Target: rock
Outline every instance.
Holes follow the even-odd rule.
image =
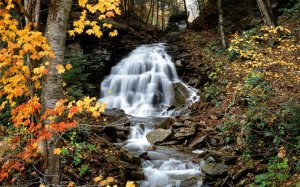
[[[165,142],[159,143],[159,145],[164,146],[172,145],[176,145],[180,143],[177,141],[167,141],[169,142]]]
[[[207,141],[207,143],[211,146],[217,147],[218,146],[224,145],[225,142],[224,141],[223,137],[216,135],[214,136],[210,136]]]
[[[178,67],[182,67],[182,62],[180,60],[176,60],[175,63],[176,66]]]
[[[217,131],[213,128],[208,126],[207,128],[206,126],[205,132],[206,134],[213,135],[217,134]]]
[[[204,182],[204,180],[202,176],[193,176],[187,179],[182,180],[181,184],[179,185],[182,187],[199,186],[196,184],[200,183],[201,185],[203,180]]]
[[[224,162],[226,164],[232,164],[236,161],[237,157],[234,155],[229,154],[229,153],[224,151],[220,151],[210,150],[209,152],[212,157],[217,161],[220,162]]]
[[[208,151],[206,150],[200,150],[196,149],[198,150],[193,150],[192,153],[197,154],[198,159],[199,158],[202,158],[208,154]]]
[[[189,120],[185,120],[184,123],[184,125],[188,127],[192,126],[193,122]]]
[[[172,134],[172,130],[170,129],[154,129],[153,131],[149,132],[146,136],[149,142],[149,143],[153,144],[167,140]]]
[[[126,116],[126,114],[123,110],[117,109],[105,109],[104,113],[102,114],[105,116],[113,117],[118,118]]]
[[[210,176],[213,177],[222,175],[227,173],[228,171],[228,166],[224,164],[220,163],[208,163],[206,164],[201,168],[203,172],[204,172]]]
[[[159,128],[164,129],[169,129],[172,125],[174,123],[174,119],[170,118],[165,118],[161,123],[156,126],[157,129],[161,129]]]
[[[190,149],[192,149],[199,146],[200,144],[204,143],[205,139],[206,141],[207,135],[203,135],[205,136],[198,136],[193,139],[189,146]]]
[[[174,93],[174,101],[172,105],[177,106],[175,107],[180,107],[185,105],[186,104],[186,100],[189,96],[189,93],[186,87],[181,83],[173,83],[172,85]]]
[[[145,179],[145,177],[143,171],[140,169],[135,170],[137,171],[131,171],[130,174],[129,178],[134,181],[140,181]]]
[[[184,127],[185,126],[184,123],[178,122],[174,122],[173,127],[176,128]]]
[[[195,134],[195,128],[191,128],[187,127],[188,128],[183,128],[175,129],[174,132],[175,132],[174,137],[176,139],[180,139],[178,140],[182,139],[187,138],[185,137],[191,136]]]

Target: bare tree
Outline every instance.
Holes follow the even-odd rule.
[[[186,17],[186,27],[188,28],[189,27],[188,22],[188,13],[187,9],[186,0],[183,0],[184,6]]]
[[[225,37],[224,26],[224,17],[223,13],[222,0],[218,0],[217,2],[219,15],[219,30],[221,38],[221,40],[223,48],[227,48],[226,35]]]
[[[276,21],[275,23],[274,17],[272,12],[272,8],[270,2],[270,0],[257,0],[257,3],[261,14],[263,19],[264,23],[269,26],[276,26]]]

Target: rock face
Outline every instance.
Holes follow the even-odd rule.
[[[188,99],[189,93],[187,89],[183,84],[179,83],[173,83],[174,97],[174,101],[173,105],[177,107],[185,106],[186,102],[187,97]]]
[[[170,129],[154,129],[154,130],[148,133],[147,136],[146,136],[149,142],[149,143],[153,144],[167,140],[172,134],[172,130]]]
[[[224,174],[228,172],[228,166],[224,164],[220,163],[209,163],[205,164],[202,168],[203,172],[204,172],[209,175],[213,177],[215,176],[219,176]]]

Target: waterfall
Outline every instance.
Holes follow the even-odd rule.
[[[100,102],[105,102],[108,108],[115,108],[122,109],[128,114],[132,115],[131,120],[131,130],[129,138],[126,143],[125,147],[130,151],[138,155],[146,152],[150,145],[147,139],[146,135],[156,127],[155,117],[163,117],[175,114],[167,109],[174,104],[176,96],[178,98],[174,90],[174,83],[182,84],[187,93],[186,98],[185,105],[198,100],[196,89],[188,86],[181,81],[178,76],[174,65],[171,60],[171,57],[166,53],[164,44],[152,44],[140,46],[134,50],[125,58],[120,61],[117,65],[113,67],[109,76],[107,76],[101,84],[101,97]],[[140,181],[140,187],[168,187],[193,186],[198,187],[202,185],[201,174],[201,163],[192,163],[192,158],[188,158],[185,154],[176,151],[160,150],[148,151],[148,156],[152,155],[151,159],[142,162],[142,166],[145,177],[145,181]]]
[[[167,108],[173,104],[174,100],[174,95],[172,85],[174,83],[181,83],[181,81],[178,77],[175,67],[171,60],[171,57],[166,53],[164,44],[152,44],[148,45],[143,45],[137,48],[130,53],[129,56],[121,60],[117,65],[113,67],[109,76],[107,76],[101,84],[101,97],[100,102],[104,102],[107,104],[107,108],[114,108],[123,109],[128,114],[141,117],[148,116],[161,115],[162,113],[166,113]],[[191,97],[195,91],[183,83],[182,84],[187,87]]]

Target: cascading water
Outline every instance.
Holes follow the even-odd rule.
[[[156,117],[161,117],[170,115],[175,113],[167,112],[168,108],[173,105],[175,97],[173,87],[173,83],[181,83],[186,87],[189,93],[187,100],[187,104],[197,100],[196,90],[186,85],[179,79],[174,65],[171,60],[170,56],[165,51],[165,46],[162,44],[153,44],[149,45],[143,45],[137,48],[133,51],[124,59],[112,68],[111,74],[105,78],[101,85],[101,97],[100,102],[105,102],[108,108],[115,108],[122,109],[128,114],[132,115],[131,124],[132,124],[130,136],[125,146],[131,151],[140,154],[146,152],[150,145],[146,137],[147,133],[154,129],[155,125]],[[140,181],[140,186],[147,187],[153,187],[192,186],[201,186],[202,182],[199,180],[201,173],[200,166],[202,165],[193,163],[185,155],[175,151],[158,150],[156,151],[148,151],[148,155],[152,155],[150,160],[143,161],[142,165],[145,176],[145,181]]]
[[[177,74],[176,69],[169,55],[165,52],[165,48],[163,44],[154,44],[150,45],[143,45],[131,52],[129,56],[113,67],[111,73],[101,84],[101,97],[100,101],[107,103],[107,108],[116,108],[123,109],[128,114],[141,117],[147,116],[162,115],[168,107],[172,105],[174,101],[174,96],[172,84],[175,83],[181,82]],[[190,95],[195,96],[195,89],[189,88]],[[196,97],[190,97],[193,99],[198,98]]]

